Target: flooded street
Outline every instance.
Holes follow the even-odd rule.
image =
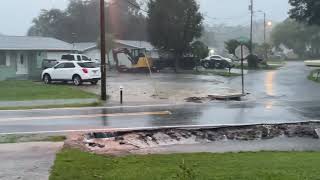
[[[278,70],[249,72],[246,76],[246,91],[251,93],[241,101],[213,101],[200,104],[167,101],[163,99],[162,103],[155,101],[151,101],[140,106],[136,104],[132,106],[128,103],[122,106],[72,109],[37,110],[25,111],[0,111],[0,133],[51,131],[62,131],[92,129],[109,128],[125,128],[146,127],[163,126],[208,125],[246,124],[255,123],[271,123],[303,121],[320,119],[320,101],[319,84],[307,80],[309,68],[305,67],[302,62],[288,62],[286,66]],[[175,84],[178,90],[187,91],[186,86],[205,91],[223,88],[236,89],[240,88],[241,77],[230,78],[230,79],[214,76],[199,76],[191,75],[170,77],[160,78],[164,74],[158,74],[154,77],[159,82]]]

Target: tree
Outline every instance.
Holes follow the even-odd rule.
[[[289,0],[289,4],[293,7],[292,8],[289,13],[290,14],[290,18],[294,19],[300,22],[305,22],[311,25],[320,25],[320,4],[319,0]]]
[[[67,17],[66,13],[58,9],[53,9],[49,10],[42,10],[38,18],[33,19],[33,24],[34,24],[28,31],[28,35],[35,36],[48,36],[55,37],[59,39],[64,39],[65,37],[64,35],[63,37],[65,27],[67,26]]]
[[[149,36],[151,43],[160,50],[164,50],[173,53],[175,57],[175,70],[177,70],[180,58],[184,56],[188,51],[190,49],[191,43],[194,39],[200,37],[203,29],[202,25],[203,17],[199,10],[199,6],[195,0],[151,0],[148,5],[148,17],[147,19]]]
[[[193,56],[198,59],[202,59],[207,57],[209,53],[209,50],[207,45],[200,41],[196,41],[191,44],[191,51]]]
[[[265,57],[263,58],[268,59],[268,55],[272,53],[272,47],[271,45],[267,43],[264,43],[260,45],[256,45],[256,47],[254,49],[254,54],[255,54],[260,57]]]
[[[87,42],[96,41],[99,34],[99,27],[100,23],[99,18],[99,1],[95,0],[71,0],[65,11],[55,9],[47,10],[43,10],[39,16],[33,20],[33,24],[28,31],[28,35],[35,36],[45,36],[54,37],[69,42]],[[138,9],[129,4],[127,0],[111,0],[106,7],[106,32],[114,34],[115,38],[130,40],[147,40],[147,32],[146,17],[142,15]],[[137,2],[134,0],[130,0],[133,4]]]
[[[274,45],[278,47],[282,44],[288,48],[293,50],[295,54],[302,58],[307,57],[320,57],[320,27],[316,26],[312,26],[301,23],[291,19],[287,19],[282,23],[278,25],[273,29],[271,37]]]
[[[235,55],[235,52],[236,48],[242,44],[246,46],[247,47],[251,46],[250,45],[250,42],[249,41],[241,42],[240,41],[235,39],[232,39],[230,40],[226,42],[225,41],[225,46],[226,50],[230,53],[229,54]],[[253,48],[257,47],[256,46],[255,42],[254,44],[253,42]]]
[[[226,42],[225,43],[225,47],[229,54],[231,54],[235,55],[235,51],[237,47],[241,44],[238,40],[233,39],[231,40],[230,40]]]
[[[191,54],[194,56],[195,60],[196,67],[196,71],[198,71],[198,65],[200,64],[200,60],[205,58],[207,57],[209,53],[209,49],[208,46],[201,41],[196,41],[191,44]]]

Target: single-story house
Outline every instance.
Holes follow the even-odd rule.
[[[15,36],[0,36],[0,80],[11,79],[39,79],[42,70],[41,68],[43,59],[60,59],[61,55],[72,52],[73,48],[72,44],[67,43],[63,41],[54,38],[44,37]]]
[[[151,57],[155,59],[159,58],[158,50],[148,42],[144,41],[121,40],[115,40],[115,48],[121,48],[134,49],[141,48],[146,49],[148,55]],[[100,50],[98,47],[96,42],[84,42],[82,43],[75,43],[75,49],[80,53],[84,54],[89,57],[95,60],[100,60],[101,58],[100,54]],[[119,58],[120,64],[130,67],[131,64],[126,56],[120,53]],[[116,65],[115,64],[112,53],[110,50],[109,54],[109,58],[112,65]]]

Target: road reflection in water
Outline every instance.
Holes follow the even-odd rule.
[[[269,71],[271,72],[267,72],[265,77],[265,81],[264,83],[266,92],[268,96],[275,96],[274,87],[274,80],[276,73],[276,71]]]

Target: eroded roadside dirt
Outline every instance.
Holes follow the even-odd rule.
[[[222,142],[230,142],[234,141],[241,142],[262,141],[280,138],[301,138],[314,140],[318,140],[320,136],[320,122],[307,122],[303,123],[283,124],[246,125],[246,126],[219,127],[195,128],[190,129],[186,128],[157,129],[149,130],[123,131],[113,132],[115,131],[103,132],[97,132],[85,134],[74,134],[69,137],[65,143],[66,147],[78,148],[85,151],[101,154],[117,155],[138,154],[142,152],[150,153],[157,152],[157,149],[165,149],[173,146],[182,145],[190,145],[209,146],[213,143]]]

